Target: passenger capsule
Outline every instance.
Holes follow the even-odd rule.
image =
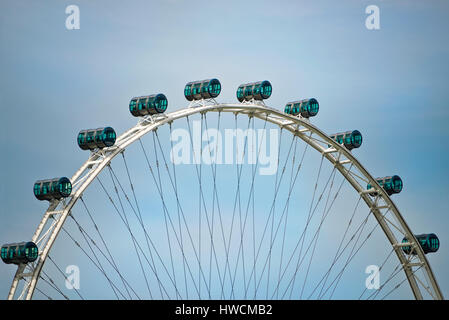
[[[6,244],[1,247],[1,251],[0,255],[4,263],[9,264],[13,263],[18,265],[20,264],[24,264],[35,261],[38,256],[38,248],[34,242],[22,242],[20,243]]]
[[[438,251],[440,244],[438,237],[435,234],[431,233],[432,234],[427,234],[415,235],[415,237],[418,241],[425,254],[430,253],[432,253]],[[401,249],[407,254],[409,254],[416,255],[416,251],[412,250],[411,246],[405,246]],[[409,242],[405,236],[402,241],[402,243],[407,243]]]
[[[45,180],[40,180],[35,182],[34,187],[34,193],[35,197],[39,200],[47,200],[49,201],[55,199],[59,199],[64,198],[70,196],[72,189],[72,185],[69,179],[65,177],[57,178]]]
[[[392,195],[393,194],[402,192],[403,184],[402,180],[399,176],[395,175],[393,176],[386,177],[380,178],[376,178],[376,180],[382,188],[386,191],[388,195]],[[367,186],[367,190],[371,189],[373,185],[369,184]],[[375,192],[369,194],[372,196],[376,196],[378,194]]]
[[[192,82],[187,83],[184,90],[184,94],[187,100],[189,101],[205,99],[216,98],[220,94],[221,90],[221,85],[218,79],[210,79]]]
[[[105,128],[91,129],[87,130],[83,130],[79,132],[77,140],[79,147],[83,150],[92,150],[97,148],[102,149],[106,147],[110,147],[113,146],[116,140],[116,134],[113,128],[109,127],[103,127]]]
[[[349,131],[341,133],[334,134],[329,137],[336,141],[338,142],[336,143],[342,144],[349,150],[360,147],[362,143],[362,137],[361,133],[357,130],[352,130],[354,131]]]
[[[133,98],[130,102],[129,107],[131,114],[136,117],[156,114],[165,112],[167,108],[168,104],[167,97],[163,94],[155,94],[153,95],[137,97]]]
[[[237,90],[237,98],[240,102],[253,100],[261,100],[268,99],[271,95],[272,91],[272,87],[269,81],[263,81],[245,84],[240,85]]]
[[[290,114],[296,116],[300,115],[304,118],[308,118],[317,115],[317,114],[319,110],[319,104],[317,100],[313,98],[309,99],[305,99],[303,100],[290,102],[286,104],[284,111],[285,113]]]

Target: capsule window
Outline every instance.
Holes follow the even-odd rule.
[[[345,136],[341,135],[337,135],[336,137],[336,141],[340,144],[343,144],[343,137]]]
[[[16,252],[15,247],[10,247],[8,251],[8,253],[9,259],[13,259],[15,256]]]
[[[271,96],[272,90],[272,88],[270,84],[266,84],[264,83],[263,82],[261,91],[262,95],[267,97]]]
[[[207,94],[209,91],[209,87],[207,82],[203,82],[201,86],[200,90],[202,94]]]
[[[115,140],[116,139],[116,135],[115,131],[111,130],[109,130],[106,135],[107,139]]]
[[[139,99],[138,104],[138,110],[142,110],[146,109],[146,100],[148,99],[144,98],[141,98],[143,99]]]
[[[40,184],[34,184],[34,192],[35,196],[41,195],[40,194],[41,189],[40,186],[41,188]]]
[[[28,260],[33,261],[38,257],[38,248],[36,246],[32,246],[30,247],[25,247],[25,258],[26,256]]]
[[[186,85],[185,89],[184,90],[184,94],[186,97],[191,95],[191,85]]]
[[[54,181],[54,180],[50,182],[50,193],[54,193],[57,189],[58,191],[58,181]]]
[[[167,104],[168,102],[165,96],[157,96],[155,100],[155,109],[156,109],[160,112],[164,112],[167,108]]]
[[[238,100],[243,99],[243,95],[244,89],[243,87],[239,87],[237,91],[237,98],[240,99]]]
[[[42,194],[44,195],[49,193],[50,189],[50,182],[44,182],[42,186]]]
[[[72,188],[70,181],[65,181],[61,183],[59,183],[59,189],[58,191],[62,194],[68,194],[68,196],[71,192]]]
[[[87,131],[86,139],[86,143],[90,143],[94,142],[94,131],[89,131],[88,133]]]
[[[438,238],[431,238],[430,240],[430,244],[431,248],[435,250],[439,249],[439,242]]]
[[[351,135],[346,135],[344,138],[344,144],[349,146],[350,145],[352,144],[352,139]]]
[[[318,113],[319,107],[318,103],[314,101],[310,103],[309,104],[309,109],[308,107],[309,114],[314,115],[316,115]]]
[[[221,84],[216,82],[213,82],[209,87],[209,92],[210,92],[212,96],[218,96],[220,94],[221,90]]]
[[[362,136],[359,134],[352,134],[351,136],[352,144],[357,145],[361,145],[362,141]]]
[[[245,94],[244,92],[245,97],[251,96],[253,92],[252,87],[253,86],[247,86],[245,89]]]
[[[293,104],[292,110],[292,114],[296,115],[299,114],[300,110],[300,103],[297,103]]]
[[[81,132],[80,134],[79,132],[78,139],[78,143],[79,145],[83,145],[85,142],[85,133]]]
[[[196,95],[200,93],[200,91],[201,83],[198,83],[194,85],[192,92],[193,95]]]
[[[2,247],[1,250],[1,258],[4,259],[2,260],[7,259],[8,248],[6,247]]]
[[[400,179],[394,179],[393,184],[394,182],[394,189],[397,190],[401,191],[403,186],[402,185],[402,180]]]
[[[19,257],[21,257],[25,256],[25,246],[24,244],[19,246],[18,247],[17,253]]]
[[[103,135],[103,130],[101,129],[97,130],[96,131],[94,137],[94,139],[96,143],[101,142],[103,142],[105,137]]]
[[[129,107],[131,112],[135,111],[136,110],[137,100],[138,99],[132,99],[130,102]]]

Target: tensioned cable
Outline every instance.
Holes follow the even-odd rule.
[[[312,210],[315,197],[318,186],[319,178],[321,173],[323,161],[324,159],[324,154],[322,154],[322,155],[318,172],[311,201],[308,215],[306,224],[303,231],[303,235],[299,252],[297,265],[298,265],[301,258],[303,247],[307,232],[308,227],[312,217],[313,217]],[[296,279],[296,273],[297,275],[296,271],[293,278],[293,283],[292,283],[289,297],[290,299],[294,288],[294,287]],[[315,209],[317,206],[321,199],[321,194],[318,200]],[[323,193],[324,191],[326,189],[323,189]]]
[[[252,229],[253,251],[253,257],[254,261],[253,266],[255,276],[254,277],[254,299],[256,298],[256,294],[257,290],[256,285],[256,244],[255,223],[255,185],[253,181],[253,185],[254,185],[251,189],[250,194],[252,198]],[[253,167],[253,174],[254,178],[255,178],[257,170],[257,165]],[[254,139],[257,136],[254,130],[254,120],[252,123],[252,127],[254,134]],[[254,153],[254,144],[253,142],[251,146],[252,148],[251,155],[255,154]],[[259,153],[261,148],[260,147],[262,142],[261,138],[260,145],[258,151]],[[265,136],[265,126],[264,129],[263,133]],[[258,158],[257,156],[257,162],[258,160],[259,156]]]
[[[340,192],[343,185],[346,180],[344,177],[329,207],[326,212],[327,205],[330,197],[330,196],[336,173],[334,169],[334,174],[326,203],[323,213],[323,216],[318,228],[313,238],[307,247],[308,247],[307,251],[310,249],[310,245],[315,241],[315,242],[312,254],[310,258],[310,260],[307,272],[302,289],[301,293],[300,298],[302,298],[302,294],[304,289],[311,263],[315,250],[319,235],[320,231],[325,219],[326,219],[329,214],[332,207],[335,202],[337,197]],[[351,163],[351,165],[347,170],[348,173],[351,169],[353,165]],[[303,259],[304,259],[307,254],[307,252],[306,253]],[[359,199],[358,203],[361,200]]]
[[[175,191],[178,206],[182,215],[184,224],[185,224],[188,236],[196,257],[198,259],[194,242],[189,229],[187,223],[183,210],[178,197],[177,188],[173,185],[173,181],[170,174],[169,175],[171,184]],[[174,231],[175,237],[181,250],[182,255],[186,265],[189,272],[190,277],[192,278],[193,284],[198,295],[199,292],[191,270],[184,251],[183,246],[179,240],[172,221],[170,215],[168,214],[169,221]],[[158,184],[143,144],[141,142],[142,149],[146,159],[149,169],[154,181],[163,205],[163,209],[168,211],[164,200],[161,192],[159,184]],[[164,262],[161,260],[162,264]],[[165,264],[164,267],[166,269]]]
[[[191,234],[187,224],[186,217],[185,219],[184,211],[181,206],[179,200],[177,193],[177,188],[175,188],[171,175],[168,169],[168,165],[160,144],[160,140],[158,136],[157,131],[155,131],[155,134],[159,143],[159,145],[167,171],[172,188],[175,190],[175,194],[178,202],[180,211],[182,215],[187,232],[198,263],[199,263],[199,272],[200,276],[205,284],[207,290],[210,298],[210,289],[205,278],[204,272],[201,265],[199,253],[197,251]],[[169,214],[167,214],[168,217],[181,250],[183,250],[179,240],[173,223]],[[199,297],[201,299],[199,288],[197,287],[194,279],[192,273],[191,276]],[[186,260],[186,262],[190,273],[190,268]],[[218,268],[218,261],[217,266]],[[203,200],[204,203],[204,197]],[[190,133],[190,128],[189,131]],[[161,196],[162,198],[162,193]],[[205,208],[205,203],[204,206]]]
[[[211,219],[212,223],[211,242],[211,246],[209,262],[209,286],[210,288],[211,277],[211,273],[212,267],[211,267],[213,247],[214,245],[213,240],[214,222],[215,204],[215,200],[216,200],[218,216],[219,216],[220,227],[225,253],[226,260],[228,260],[229,248],[226,243],[226,237],[225,237],[223,224],[217,188],[216,178],[217,158],[218,152],[219,151],[215,150],[215,158],[214,162],[211,167],[214,186],[213,185],[212,208],[212,212]],[[225,263],[224,269],[223,282],[221,293],[221,298],[224,299],[224,284],[226,280],[226,275],[227,267],[229,270],[229,276],[231,272],[229,265]],[[209,135],[209,131],[207,123],[207,115],[205,112],[204,116],[207,142],[210,138]],[[221,113],[220,111],[218,117],[217,131],[219,134],[220,127],[220,123]],[[211,157],[211,153],[210,142],[209,145],[209,157]]]
[[[145,151],[144,150],[145,157],[154,181],[160,195],[163,207],[166,213],[174,234],[177,242],[181,250],[187,266],[195,288],[198,294],[199,294],[198,288],[195,281],[191,270],[186,258],[174,225],[165,203],[165,201],[161,191],[161,188],[157,181],[148,159]],[[189,238],[197,260],[198,262],[198,254],[191,234],[187,225],[187,223],[182,207],[179,202],[179,197],[177,197],[177,201],[180,207],[181,212],[187,232],[188,232]],[[203,272],[200,268],[203,280],[209,292],[209,289]],[[171,185],[174,189],[173,181],[169,172],[168,171],[169,176]],[[163,156],[167,170],[168,166],[165,159],[165,156]],[[155,133],[157,137],[157,132],[155,132]],[[143,148],[143,143],[142,146]]]
[[[43,278],[42,274],[38,276],[51,287],[64,297],[64,299],[69,300],[70,300],[62,291],[51,278],[43,269],[42,272],[48,279],[48,281],[44,276]]]
[[[207,209],[202,189],[201,174],[198,168],[197,161],[194,161],[195,165],[195,169],[199,185],[200,208],[202,203],[205,213],[209,233],[212,239],[212,235],[210,223],[208,216]],[[192,130],[191,129],[189,118],[190,117],[186,116],[187,125],[189,130],[190,144],[193,155],[193,159],[199,159],[201,168],[201,149],[199,157],[195,154],[195,149],[193,146]],[[217,267],[218,274],[220,283],[223,289],[224,283],[221,274],[218,261],[214,244],[212,240],[212,248]],[[199,257],[198,259],[199,265],[199,269],[204,279],[204,274],[201,265]],[[210,289],[206,281],[206,285],[210,298]]]
[[[329,268],[325,274],[321,279],[307,299],[309,299],[320,285],[324,278],[323,286],[322,284],[322,291],[323,289],[331,271],[336,262],[337,257],[340,251],[342,245],[351,225],[356,212],[361,200],[361,195],[360,195],[347,225],[344,233],[338,247],[330,267]],[[321,290],[319,294],[320,295],[321,294]]]
[[[332,286],[335,281],[337,281],[332,292],[330,296],[330,298],[332,297],[341,278],[347,266],[352,260],[358,252],[363,246],[366,242],[368,240],[379,225],[378,223],[374,226],[368,234],[365,239],[360,245],[356,251],[352,254],[356,245],[359,240],[365,226],[368,220],[369,215],[365,220],[365,223],[357,238],[356,242],[355,242],[350,254],[345,264],[340,272],[330,285],[326,290],[321,296],[322,298],[326,293]],[[390,209],[389,209],[383,214],[382,218],[388,213]],[[373,209],[370,209],[370,215],[372,210]]]
[[[328,277],[332,269],[335,264],[343,255],[343,254],[346,250],[350,244],[355,238],[357,235],[362,233],[366,225],[371,214],[372,209],[371,208],[363,221],[362,219],[362,221],[356,230],[352,235],[341,252],[337,252],[333,262],[331,266],[315,288],[315,289],[312,293],[312,294],[321,283],[325,277]],[[321,292],[324,290],[324,284],[323,282],[323,286],[318,296],[319,299],[321,297],[325,294]],[[352,217],[351,220],[352,222]],[[343,243],[343,238],[342,241]],[[310,295],[309,298],[311,297]]]
[[[217,209],[219,213],[219,217],[222,234],[225,250],[225,254],[227,255],[229,251],[226,245],[224,234],[218,195],[216,181],[216,175],[217,161],[218,151],[219,150],[215,149],[215,158],[213,162],[211,167],[214,184],[213,188],[212,211],[211,219],[212,229],[210,249],[209,256],[209,287],[211,287],[212,269],[212,259],[213,251],[212,251],[214,227],[215,205],[215,198],[217,201]],[[207,113],[204,114],[205,125],[206,129],[207,141],[209,141],[209,131],[207,123]],[[217,138],[220,131],[221,110],[218,114],[217,127]],[[226,263],[225,265],[225,272],[223,278],[223,284],[226,280]],[[224,299],[224,285],[222,288],[221,298]],[[209,156],[211,159],[211,151],[210,144],[208,144],[209,148]],[[218,140],[216,146],[218,149]]]
[[[290,185],[289,191],[284,209],[277,225],[276,230],[274,236],[270,240],[270,245],[268,251],[267,257],[257,284],[256,291],[259,287],[262,279],[266,269],[268,261],[271,257],[273,247],[280,227],[285,213],[285,209],[290,198],[293,189],[293,185]],[[282,181],[287,165],[287,163],[290,157],[291,152],[293,145],[293,140],[295,143],[295,150],[292,158],[295,156],[297,139],[295,139],[295,135],[293,135],[292,140],[289,151],[284,163],[281,176],[279,182],[275,188],[275,196],[274,196],[270,212],[270,214],[274,219],[275,208],[275,204],[277,196],[279,192]],[[265,227],[264,234],[269,222],[270,215],[267,220],[267,223]],[[263,235],[259,247],[259,253],[263,240]]]
[[[302,240],[305,235],[305,230],[308,225],[313,217],[315,213],[322,198],[322,195],[326,190],[332,177],[332,173],[331,173],[316,204],[313,210],[309,213],[307,221],[302,233],[301,234],[292,253],[291,254],[282,274],[275,290],[275,294],[279,289],[280,283],[284,277],[289,267]],[[296,265],[296,271],[294,275],[295,276],[299,268],[301,260],[300,259],[301,255],[298,255],[298,261]],[[290,281],[288,286],[283,295],[284,296],[293,281],[293,276]],[[293,187],[296,182],[297,176],[299,172],[300,166],[298,166],[298,171],[295,177]],[[322,164],[322,160],[320,164],[319,173],[316,175],[319,176],[321,170]],[[279,223],[276,232],[276,237],[280,225]],[[313,201],[312,206],[313,208]],[[317,179],[318,181],[318,176]],[[285,207],[284,210],[285,212]],[[273,295],[274,297],[274,292]]]
[[[399,283],[390,291],[379,300],[383,300],[393,292],[399,288],[407,279],[407,277]],[[416,269],[416,270],[412,272],[412,276],[413,275],[424,266],[422,265],[420,266]]]
[[[155,276],[158,282],[161,286],[164,292],[167,296],[169,296],[163,284],[159,278],[157,273],[156,271],[148,260],[148,259],[144,253],[140,245],[136,240],[126,221],[122,216],[120,212],[112,198],[109,194],[107,190],[99,177],[97,177],[97,179],[114,208],[116,212],[119,216],[121,220],[125,225],[125,226],[129,233],[130,231],[130,235],[133,240],[133,242],[136,241],[137,246],[141,252],[150,267],[151,270]],[[150,238],[150,242],[167,274],[170,280],[171,280],[170,274],[164,264],[163,260],[157,251],[157,250]],[[132,209],[134,208],[131,205]]]
[[[60,268],[56,263],[51,257],[50,255],[47,255],[47,257],[54,265],[60,273],[61,273],[65,280],[69,282],[69,281],[66,275]],[[83,300],[85,300],[83,296],[80,293],[78,289],[74,287],[75,288],[73,288],[79,297]]]
[[[138,251],[137,246],[137,241],[131,228],[124,208],[123,203],[119,194],[118,189],[113,176],[112,171],[111,165],[109,163],[108,167],[111,180],[113,183],[115,192],[123,215],[124,221],[123,221],[127,227],[132,239],[133,244],[138,260],[141,271],[145,281],[145,283],[151,299],[153,299],[152,291],[151,291],[146,273],[142,263],[141,257]],[[128,197],[125,194],[125,198],[129,201]],[[163,295],[161,298],[164,299]],[[114,173],[115,178],[117,178],[115,175]]]
[[[177,209],[178,225],[180,237],[181,251],[183,254],[184,250],[183,237],[181,225],[180,204],[179,197],[178,199],[177,180],[175,165],[174,156],[172,153],[172,157],[171,159],[173,172],[174,186],[174,190],[175,196],[177,200]],[[186,266],[185,259],[182,260],[183,264],[183,270],[184,280],[186,295],[186,299],[189,299],[188,288],[187,283]],[[173,149],[172,130],[172,122],[169,122],[170,138],[171,150],[175,150]],[[143,144],[142,143],[139,138],[140,143]],[[168,168],[167,166],[167,170],[168,172]]]
[[[280,187],[285,171],[286,165],[290,155],[292,149],[295,136],[293,134],[289,149],[282,171],[281,176],[277,185],[276,190],[274,194],[272,204],[265,225],[258,248],[253,267],[251,271],[250,276],[248,280],[248,285],[245,289],[245,295],[249,287],[249,283],[254,275],[256,283],[255,294],[258,286],[257,283],[257,278],[255,274],[255,266],[259,256],[263,241],[265,235],[269,224],[270,218],[272,214],[274,206]],[[245,229],[247,214],[248,214],[249,200],[248,202],[247,211],[245,216],[245,220],[244,227]],[[252,184],[252,189],[254,184],[254,173],[253,175]],[[265,119],[265,125],[267,120]],[[240,245],[243,245],[242,241]],[[260,153],[260,147],[259,150]],[[259,159],[259,154],[258,157]],[[256,165],[257,167],[257,162]]]
[[[121,153],[130,185],[130,186],[135,202],[138,215],[136,215],[136,217],[144,233],[147,246],[152,264],[155,271],[157,274],[157,269],[149,242],[149,236],[143,221],[143,219],[139,204],[138,203],[131,177],[127,163],[124,151]],[[158,285],[160,292],[162,298],[163,296],[162,289],[160,284],[158,281]],[[129,203],[130,203],[129,199],[127,198],[126,193],[124,193]],[[123,191],[123,189],[120,184],[120,187]]]
[[[279,172],[280,152],[281,150],[283,126],[280,129],[280,134],[278,140],[278,153],[276,170],[275,183],[275,187],[277,184],[278,176]],[[270,252],[270,256],[268,264],[267,282],[266,291],[266,299],[268,299],[268,295],[270,279],[271,263],[271,250]],[[295,138],[294,150],[293,154],[292,167],[292,172],[290,178],[290,186],[291,186],[293,175],[294,162],[296,154],[297,141]],[[270,237],[270,244],[273,240],[273,230],[274,226],[275,210],[276,206],[275,204],[271,222]],[[276,190],[272,191],[275,192]]]
[[[285,214],[287,205],[291,196],[293,188],[296,182],[301,166],[298,165],[294,181],[291,186],[289,190],[288,196],[280,219],[279,219],[274,236],[270,244],[269,252],[265,261],[261,276],[259,277],[257,288],[258,288],[260,284],[267,265],[268,260],[271,254],[271,252],[282,222],[282,220]],[[277,191],[276,189],[275,195],[273,199],[275,200],[279,191],[283,176],[285,172],[288,160],[289,160],[293,142],[295,137],[293,134],[292,139],[292,143],[290,144],[290,148],[286,159],[283,166],[281,177],[277,186]],[[265,231],[269,222],[270,216],[269,216],[266,224]],[[262,239],[260,244],[262,244]],[[260,253],[260,246],[259,251]],[[273,204],[272,207],[273,210]],[[269,211],[272,212],[272,210]]]
[[[246,228],[247,219],[250,206],[251,202],[251,198],[254,201],[254,193],[253,195],[254,189],[255,173],[257,172],[257,168],[259,163],[260,152],[262,139],[261,139],[258,150],[256,158],[256,162],[254,167],[252,173],[251,185],[249,193],[247,206],[245,216],[243,227],[241,234],[239,249],[237,256],[237,261],[236,265],[233,280],[233,284],[235,281],[237,268],[239,259],[239,255],[243,248],[243,234]],[[246,298],[250,283],[251,279],[251,275],[248,280],[247,287],[245,284],[245,290],[244,294],[245,298]],[[264,122],[263,133],[264,135],[265,131],[268,117],[267,114]],[[255,270],[255,265],[257,260],[254,256],[253,273]],[[253,120],[253,129],[254,127],[254,116],[249,116],[249,120]],[[255,243],[254,234],[253,232],[253,240]],[[250,121],[248,122],[248,129],[250,125]],[[252,145],[254,148],[254,141],[252,141]],[[243,155],[242,157],[242,165],[243,163]],[[254,203],[253,201],[253,209],[254,207]],[[239,192],[240,194],[240,187]],[[247,132],[248,137],[248,131]],[[254,133],[254,128],[253,131]]]
[[[41,290],[40,291],[39,287],[35,286],[35,289],[39,292],[49,300],[53,300],[52,298]],[[23,279],[28,285],[29,286],[32,284],[24,277]]]
[[[291,286],[289,297],[290,300],[292,294],[296,277],[301,266],[309,251],[314,240],[318,237],[321,227],[324,222],[337,198],[345,179],[343,179],[328,209],[323,215],[322,219],[309,244],[306,251],[302,257],[301,252],[298,255],[298,260],[296,266],[295,271],[282,297],[283,298],[288,290],[289,287]],[[298,245],[302,238],[304,244],[305,239],[306,229],[308,225],[314,216],[317,209],[330,182],[331,182],[331,188],[333,184],[333,178],[335,178],[335,167],[334,167],[323,189],[313,210],[309,216],[304,229],[297,243],[297,245],[293,251],[291,258],[284,271],[284,275],[292,258],[293,258],[296,251]]]
[[[69,237],[75,244],[78,248],[79,247],[82,251],[100,272],[103,274],[110,285],[118,301],[119,299],[117,292],[121,294],[124,299],[126,299],[126,298],[121,292],[116,285],[115,285],[104,271],[90,256],[79,243],[79,242],[75,240],[71,234],[63,227],[61,227],[61,228]]]
[[[120,277],[124,286],[124,287],[128,294],[131,300],[133,298],[132,297],[128,289],[128,285],[130,289],[131,289],[138,299],[140,299],[140,298],[135,291],[124,278],[122,274],[119,270],[114,258],[113,257],[105,240],[99,229],[99,228],[94,219],[83,198],[84,197],[80,197],[81,202],[83,205],[88,215],[104,246],[111,260],[112,265]]]
[[[164,214],[164,220],[166,232],[167,240],[169,251],[173,279],[175,287],[177,288],[176,276],[175,274],[173,258],[172,248],[170,236],[167,219],[168,211],[163,210]],[[155,134],[156,131],[153,131],[152,139],[153,141],[153,146],[155,157],[157,173],[158,180],[161,193],[161,197],[162,201],[164,201],[163,197],[163,193],[161,177],[160,173],[159,164],[158,154],[156,149]],[[176,288],[177,295],[179,298],[179,293],[177,289]],[[200,291],[200,286],[199,289]]]
[[[331,183],[326,201],[323,212],[322,218],[317,231],[317,235],[315,239],[312,251],[309,262],[304,280],[301,291],[299,299],[301,299],[304,291],[312,262],[313,258],[316,248],[318,242],[319,236],[323,222],[327,215],[326,212],[332,190],[334,183],[336,172],[337,171],[333,170],[333,177]]]
[[[280,283],[283,278],[288,267],[294,255],[294,253],[299,245],[300,240],[301,242],[301,237],[300,237],[294,250],[286,266],[282,275],[278,280],[278,283],[275,289],[275,293],[279,288]],[[286,211],[287,203],[289,203],[289,199],[288,197],[288,201],[286,201],[286,205],[284,206],[284,210],[276,229],[275,238],[276,239],[280,226],[282,222],[283,215],[284,215]],[[289,191],[289,197],[291,196],[291,193],[296,182],[297,177],[299,173],[299,169],[301,168],[301,165],[298,165],[298,168],[295,177],[294,182],[291,187]],[[323,159],[321,159],[319,170],[319,174],[321,171],[322,163]],[[274,241],[269,245],[272,247],[274,243]],[[305,149],[304,154],[306,150],[307,149]]]
[[[230,248],[230,244],[233,228],[236,210],[238,205],[239,217],[240,236],[242,239],[243,235],[242,213],[241,210],[241,196],[240,183],[242,174],[243,166],[243,160],[246,153],[247,140],[248,136],[246,135],[244,139],[244,144],[240,160],[236,158],[236,177],[237,181],[235,197],[234,200],[233,213],[231,221],[231,228],[230,233],[228,239],[228,248]],[[242,264],[243,284],[246,288],[246,280],[245,261],[244,250],[242,247],[242,250],[238,252],[234,271],[234,275],[231,282],[231,293],[230,297],[235,299],[234,287],[235,277],[237,270],[241,252],[242,260]],[[238,127],[237,122],[237,112],[234,115],[235,128],[236,132]],[[252,118],[248,117],[247,133],[249,130]],[[238,143],[236,143],[236,155],[239,155]],[[226,264],[230,269],[229,261],[229,254],[226,260]],[[240,161],[240,167],[238,166]],[[246,299],[246,294],[244,298]],[[231,272],[230,275],[231,278]]]
[[[95,252],[92,247],[91,244],[88,239],[87,239],[83,229],[74,218],[71,212],[69,215],[76,224],[83,238],[87,244],[94,257],[97,262],[99,267],[104,274],[106,274],[106,272],[103,266]],[[112,282],[108,276],[107,278],[108,282],[110,283],[111,287],[115,293],[115,289],[118,289]],[[124,299],[126,299],[126,297],[120,292],[122,291],[116,290],[121,294]],[[92,238],[91,241],[94,245],[96,245]],[[119,299],[118,297],[117,295],[117,299]]]
[[[158,282],[163,289],[164,293],[169,296],[162,283],[158,275],[156,267],[153,260],[153,267],[148,260],[148,259],[141,248],[139,242],[135,238],[130,228],[128,228],[131,233],[132,237],[136,242],[143,255],[153,272]],[[162,265],[163,268],[171,282],[174,286],[175,290],[179,293],[178,289],[173,280],[168,269],[155,246],[150,236],[146,237],[150,242]],[[131,203],[127,194],[123,188],[119,180],[111,166],[109,166],[110,170],[118,184],[134,214],[139,220],[138,214]],[[162,206],[166,209],[165,201]],[[126,226],[125,220],[122,219]],[[119,214],[119,212],[116,207],[116,210]],[[155,184],[157,185],[156,179]],[[155,178],[153,174],[154,180]]]
[[[330,298],[331,299],[336,290],[337,287],[340,282],[341,279],[346,268],[349,263],[354,257],[362,247],[364,244],[370,237],[373,231],[374,231],[378,224],[376,224],[374,229],[369,233],[363,242],[359,247],[355,253],[353,253],[356,246],[362,234],[363,230],[363,227],[362,229],[352,248],[347,260],[343,268],[338,276],[338,278],[333,290],[332,291]],[[324,292],[323,295],[325,294]]]
[[[121,273],[116,267],[116,266],[106,255],[103,251],[97,244],[94,240],[80,224],[75,218],[73,214],[72,212],[69,216],[74,221],[81,233],[85,235],[90,241],[98,250],[105,259],[116,271],[121,279],[125,287],[125,289],[128,293],[130,297],[131,300],[132,298],[127,289],[127,287],[131,288],[131,289],[138,299],[140,299],[139,297],[134,290],[126,280]],[[87,241],[86,237],[85,240]]]
[[[375,276],[380,275],[380,273],[383,269],[386,263],[391,256],[394,251],[394,247],[387,256],[386,258],[378,269],[375,274]],[[360,300],[365,293],[368,289],[368,288],[366,285],[365,288],[362,293],[359,297],[358,299]],[[383,287],[383,286],[389,282],[389,278],[388,280],[384,282],[384,284],[380,287],[379,288],[378,293]],[[368,300],[371,295],[366,299]],[[376,293],[375,291],[373,294]]]
[[[292,161],[292,172],[290,181],[289,192],[283,212],[280,221],[281,223],[285,212],[285,219],[283,231],[280,262],[279,265],[278,280],[277,285],[275,290],[276,294],[276,300],[279,296],[279,287],[281,280],[281,274],[283,261],[285,244],[286,232],[288,218],[290,199],[291,193],[293,189],[300,170],[302,167],[305,155],[308,148],[309,144],[306,143],[304,149],[300,162],[296,170],[295,176],[293,179],[294,159]],[[297,154],[294,154],[294,158],[295,156]]]

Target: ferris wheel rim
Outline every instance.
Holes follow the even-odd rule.
[[[217,103],[213,100],[211,104],[203,104],[179,109],[170,113],[141,118],[137,124],[126,131],[118,137],[114,146],[92,153],[71,178],[74,189],[65,205],[65,199],[52,201],[45,213],[34,234],[32,241],[36,242],[48,237],[44,248],[39,254],[34,270],[29,274],[24,274],[25,265],[19,265],[12,282],[8,296],[9,300],[14,299],[19,281],[28,276],[31,280],[25,284],[20,298],[24,296],[27,300],[32,299],[42,268],[51,249],[65,221],[73,207],[90,184],[115,157],[126,150],[126,148],[148,133],[164,125],[169,124],[178,119],[187,118],[192,115],[210,112],[230,112],[236,115],[241,114],[265,120],[289,131],[319,152],[338,169],[343,176],[360,195],[370,209],[370,213],[374,215],[384,234],[392,246],[402,266],[415,299],[424,299],[412,268],[402,250],[402,246],[395,239],[381,213],[365,190],[357,187],[358,182],[345,171],[345,167],[339,163],[339,159],[334,159],[332,153],[344,155],[351,165],[356,167],[373,186],[377,195],[376,199],[382,198],[401,225],[407,239],[412,239],[411,245],[414,249],[420,264],[430,281],[431,288],[426,288],[434,300],[444,298],[428,261],[421,247],[399,210],[386,192],[350,151],[338,143],[318,128],[310,123],[307,119],[286,114],[279,110],[266,106],[262,103],[245,102],[241,103]],[[49,218],[55,214],[55,210],[62,203],[65,209],[57,213],[61,215],[44,236],[40,235]],[[306,132],[316,134],[327,143],[328,147],[325,151],[322,146],[312,139],[307,137]],[[92,169],[83,176],[84,171]],[[433,294],[428,290],[433,288]]]

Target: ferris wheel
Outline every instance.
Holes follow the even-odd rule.
[[[354,153],[362,144],[362,133],[356,130],[327,134],[312,124],[311,119],[319,113],[319,102],[314,98],[291,101],[281,110],[269,107],[264,102],[272,93],[271,82],[262,81],[240,85],[237,90],[238,103],[220,103],[216,101],[221,91],[221,83],[217,78],[186,83],[184,94],[189,103],[187,107],[167,113],[168,99],[163,93],[131,98],[129,112],[138,119],[137,125],[118,136],[112,127],[82,130],[77,137],[78,146],[91,154],[70,179],[65,177],[36,181],[33,191],[36,198],[50,203],[30,241],[2,245],[1,258],[5,263],[18,265],[7,299],[52,298],[53,293],[59,298],[182,299],[388,299],[398,293],[418,299],[444,299],[426,256],[439,248],[439,238],[433,233],[414,235],[391,198],[402,191],[402,179],[393,173],[375,179],[355,157]],[[61,284],[69,280],[63,266],[74,259],[80,259],[82,274],[81,287],[64,288]],[[380,275],[380,282],[374,290],[367,285],[365,268],[370,265],[378,266],[374,276]]]

